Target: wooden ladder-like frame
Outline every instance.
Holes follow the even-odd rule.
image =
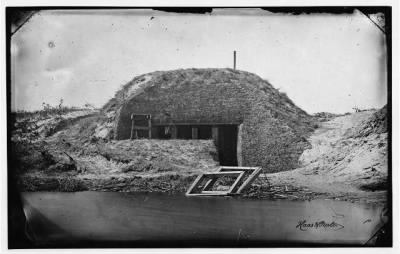
[[[130,140],[138,138],[137,137],[137,131],[141,130],[143,131],[147,131],[148,133],[148,138],[151,139],[151,133],[152,125],[151,118],[151,114],[131,114],[131,125]],[[147,126],[140,126],[136,124],[135,123],[135,117],[137,121],[139,118],[143,118],[141,120],[147,119]]]
[[[219,168],[217,172],[207,173],[199,175],[190,187],[186,193],[186,196],[217,196],[236,195],[240,194],[251,185],[251,184],[258,176],[261,172],[261,167],[228,167],[224,166]],[[228,191],[213,191],[211,190],[219,178],[228,175],[237,175],[235,182],[231,185]],[[204,178],[208,178],[206,177],[210,178],[204,186],[199,193],[194,193],[193,191],[198,188]]]

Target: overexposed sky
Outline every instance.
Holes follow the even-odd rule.
[[[37,14],[12,37],[12,109],[34,110],[42,108],[42,102],[56,105],[62,97],[66,105],[75,106],[91,103],[99,107],[106,103],[122,85],[138,75],[158,70],[170,70],[182,68],[218,68],[233,67],[233,51],[237,50],[237,68],[254,73],[271,82],[273,86],[285,92],[300,107],[310,113],[325,111],[339,113],[350,112],[354,106],[361,108],[382,107],[386,102],[387,94],[385,36],[368,18],[359,12],[349,15],[299,15],[273,14],[255,9],[218,9],[209,14],[178,14],[147,10],[77,10],[43,11]]]

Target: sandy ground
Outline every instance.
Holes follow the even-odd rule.
[[[310,192],[323,194],[322,197],[343,200],[374,202],[386,202],[386,195],[388,170],[387,165],[387,133],[378,134],[374,133],[364,137],[356,137],[357,127],[367,122],[373,114],[373,111],[367,111],[338,117],[330,121],[320,123],[319,127],[309,138],[312,148],[304,151],[300,159],[303,167],[290,171],[282,172],[266,175],[269,181],[272,186],[289,186],[292,188],[305,189]]]
[[[75,191],[84,190],[107,191],[185,191],[199,173],[215,171],[218,166],[216,148],[211,140],[127,140],[117,141],[108,139],[113,116],[98,116],[94,110],[72,112],[56,119],[38,117],[19,119],[13,137],[14,160],[12,164],[18,169],[19,184],[22,189],[28,191]],[[307,200],[319,198],[378,203],[386,203],[388,170],[387,165],[387,131],[379,125],[383,121],[374,119],[376,111],[365,111],[327,119],[325,117],[308,140],[312,147],[304,151],[300,158],[301,167],[293,170],[270,174],[261,174],[244,196],[250,198]]]
[[[60,116],[51,116],[44,114],[31,115],[17,120],[16,129],[13,134],[11,150],[14,155],[10,165],[17,173],[17,180],[21,189],[25,191],[78,191],[83,190],[106,191],[185,191],[199,173],[215,171],[219,164],[216,148],[212,140],[149,140],[145,139],[133,140],[122,140],[118,141],[109,139],[113,115],[99,114],[92,110],[71,112]]]

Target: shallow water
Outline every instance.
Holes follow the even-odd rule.
[[[48,192],[27,192],[22,194],[24,209],[27,218],[30,237],[37,243],[55,243],[59,241],[77,240],[102,241],[144,241],[148,240],[167,241],[248,241],[283,241],[308,243],[361,245],[365,243],[375,232],[382,222],[381,214],[383,207],[379,205],[361,204],[347,202],[327,200],[301,201],[284,201],[256,200],[221,197],[186,197],[182,194],[147,193],[87,192],[66,193]]]

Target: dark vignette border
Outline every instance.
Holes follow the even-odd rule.
[[[33,7],[6,7],[6,68],[7,122],[7,184],[8,214],[8,249],[56,248],[180,248],[184,247],[188,248],[231,247],[244,247],[248,248],[271,247],[289,248],[300,247],[364,247],[362,246],[339,244],[329,245],[299,242],[277,241],[272,242],[260,241],[245,241],[241,242],[233,241],[214,241],[211,239],[207,241],[156,241],[122,242],[84,241],[45,246],[36,246],[25,236],[25,217],[22,208],[22,203],[13,173],[10,169],[13,168],[11,155],[9,151],[11,140],[11,131],[13,128],[15,120],[11,113],[11,37],[30,17],[35,12],[43,10],[105,10],[128,9],[150,9],[160,11],[178,13],[201,14],[210,14],[214,8],[245,8],[243,7],[226,7],[222,6],[206,7],[111,7],[99,6],[95,7],[81,6],[37,6]],[[296,15],[305,14],[352,14],[356,9],[367,15],[380,12],[384,14],[386,22],[385,28],[387,52],[387,72],[388,88],[387,97],[388,119],[387,125],[388,131],[388,179],[390,184],[388,186],[388,216],[389,220],[384,229],[386,233],[385,237],[382,242],[378,247],[393,247],[393,242],[392,203],[393,199],[392,162],[392,44],[392,6],[327,6],[291,7],[287,6],[283,7],[259,7],[253,6],[248,8],[259,8],[274,13],[279,13]],[[10,31],[13,24],[18,27],[14,32]],[[10,227],[15,220],[18,221],[17,227]]]

